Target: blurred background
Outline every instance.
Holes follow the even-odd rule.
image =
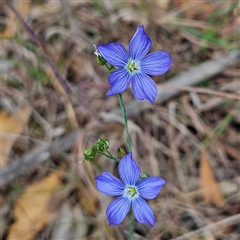
[[[202,0],[116,1],[15,0],[1,2],[0,14],[1,56],[0,62],[1,70],[1,137],[0,141],[1,173],[1,229],[0,233],[1,239],[29,240],[34,239],[92,239],[127,239],[129,224],[128,216],[119,226],[109,227],[105,213],[106,208],[112,199],[96,190],[94,177],[106,170],[117,175],[117,163],[99,155],[93,162],[83,161],[83,152],[101,137],[107,138],[110,142],[110,152],[116,156],[119,147],[126,148],[124,130],[116,96],[106,97],[109,86],[107,68],[97,65],[93,44],[103,44],[113,42],[119,42],[127,48],[130,40],[139,25],[144,25],[145,30],[152,41],[151,51],[163,50],[169,53],[174,61],[166,74],[153,78],[159,89],[159,94],[153,107],[148,101],[138,102],[132,96],[131,88],[123,92],[123,99],[126,105],[129,118],[129,129],[133,147],[133,156],[144,172],[164,178],[167,182],[157,198],[148,202],[156,215],[156,223],[154,227],[136,223],[134,239],[162,240],[175,239],[239,240],[240,218],[239,176],[240,164],[240,113],[239,56],[238,52],[240,31],[239,2],[232,0],[226,1]]]

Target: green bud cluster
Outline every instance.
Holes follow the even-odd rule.
[[[110,145],[108,140],[104,138],[100,138],[97,142],[96,146],[97,144],[97,149],[99,152],[103,152],[107,150],[109,148],[109,144]]]
[[[108,140],[104,138],[100,138],[97,142],[97,143],[91,146],[90,147],[90,148],[84,151],[84,159],[88,161],[93,161],[96,155],[96,154],[100,154],[105,152],[109,147],[109,145],[110,145]]]

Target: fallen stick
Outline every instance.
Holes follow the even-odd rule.
[[[49,147],[47,147],[40,149],[35,149],[16,161],[10,165],[5,167],[0,173],[1,179],[1,184],[0,188],[2,188],[13,181],[22,176],[28,171],[37,165],[42,163],[50,159],[51,156],[55,153],[62,153],[67,151],[71,149],[77,137],[80,133],[80,130],[75,130],[75,131],[59,140],[54,141]]]

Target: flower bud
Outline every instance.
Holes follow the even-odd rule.
[[[91,148],[84,151],[84,159],[88,161],[90,161],[94,160],[95,156],[96,156],[96,152]]]
[[[101,56],[97,56],[97,63],[100,65],[105,65],[107,61],[102,57]]]
[[[100,138],[97,143],[97,148],[98,152],[102,152],[106,151],[109,147],[109,145],[110,145],[108,140],[104,138]]]
[[[117,156],[121,158],[125,156],[126,154],[126,152],[124,148],[118,148],[117,152]]]

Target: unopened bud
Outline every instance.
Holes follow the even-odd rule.
[[[124,148],[118,148],[117,152],[117,156],[121,158],[125,156],[126,154],[126,152]]]
[[[93,161],[94,159],[96,154],[95,151],[91,150],[93,149],[91,148],[84,151],[84,159],[88,161]]]

